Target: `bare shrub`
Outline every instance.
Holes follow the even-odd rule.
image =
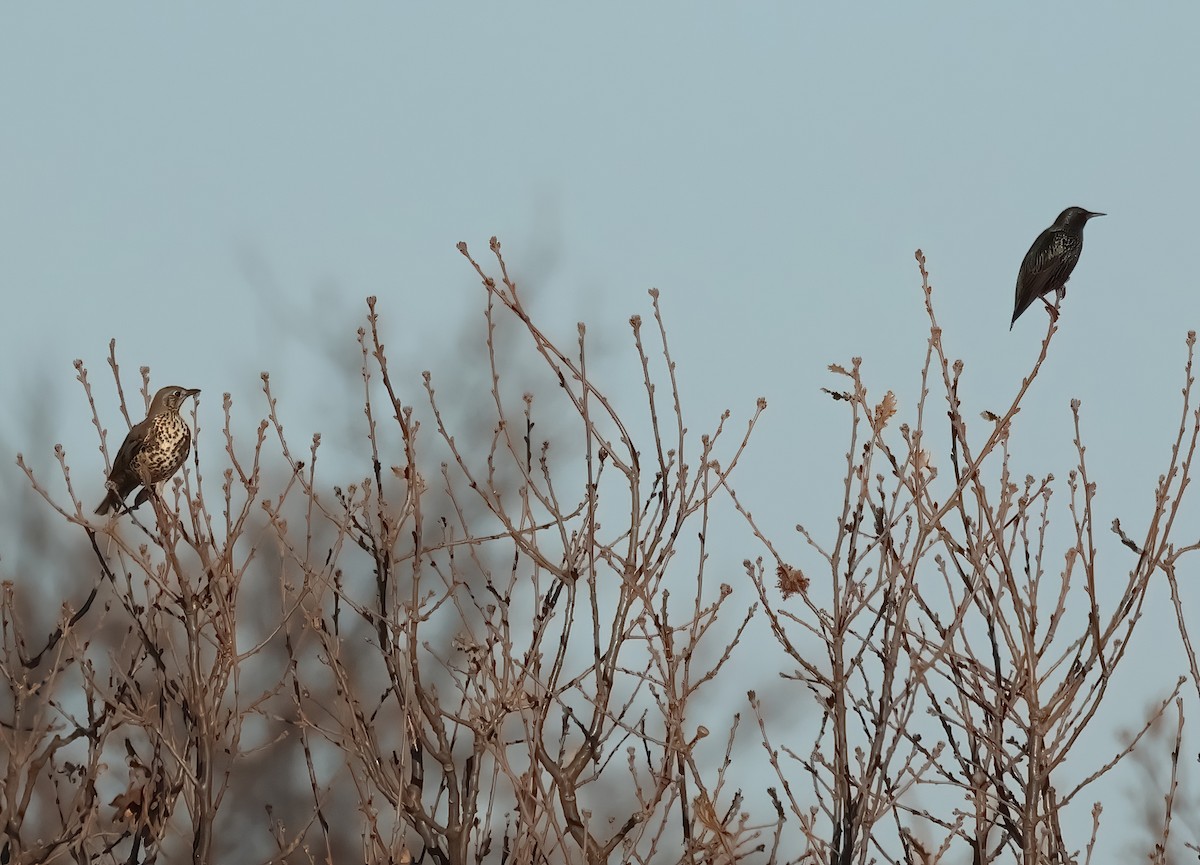
[[[1008,456],[1018,410],[1048,358],[1056,321],[1008,407],[983,417],[984,435],[970,438],[960,399],[962,366],[945,355],[923,257],[918,253],[930,331],[919,402],[906,410],[889,391],[870,399],[862,360],[830,368],[838,384],[825,392],[849,411],[845,482],[831,538],[800,528],[806,554],[760,532],[734,481],[765,400],[732,427],[727,413],[703,436],[688,431],[657,293],[652,291],[653,325],[631,318],[641,410],[620,409],[590,371],[586,328],[568,349],[535,324],[494,238],[486,266],[459,245],[486,291],[487,400],[470,408],[485,438],[457,431],[430,372],[418,384],[390,369],[375,298],[359,335],[366,450],[359,476],[323,462],[320,435],[302,444],[284,430],[269,376],[262,375],[266,411],[250,433],[226,394],[216,447],[200,429],[190,465],[140,512],[96,522],[76,491],[64,452],[57,450],[67,496],[56,496],[18,459],[64,536],[87,538],[90,589],[45,641],[30,637],[12,581],[0,599],[2,861],[389,862],[643,862],[1090,861],[1096,840],[1064,831],[1062,817],[1169,717],[1182,729],[1185,679],[1171,682],[1127,745],[1098,761],[1077,743],[1097,722],[1157,574],[1171,587],[1189,670],[1198,679],[1177,579],[1181,558],[1197,546],[1172,541],[1200,427],[1192,386],[1194,335],[1189,335],[1181,422],[1150,508],[1111,524],[1121,562],[1101,556],[1079,404],[1074,402],[1076,463],[1064,481],[1071,529],[1062,548],[1050,526],[1055,478],[1014,477]],[[712,514],[717,502],[735,506],[766,552],[744,568],[757,603],[740,607],[734,587],[709,574],[710,551],[730,533]],[[747,636],[770,633],[790,665],[776,691],[742,700]],[[514,376],[494,333],[514,325],[552,387]],[[1179,732],[1152,857],[1164,862],[1185,821],[1175,821]],[[812,729],[780,728],[770,702],[815,703],[820,717]],[[742,791],[730,779],[734,757],[762,756],[762,789]],[[1100,571],[1126,570],[1118,602],[1104,605],[1095,591]],[[77,365],[107,462],[107,436],[86,369]],[[141,415],[127,408],[114,346],[109,359],[126,425]],[[1067,760],[1082,781],[1063,786]]]

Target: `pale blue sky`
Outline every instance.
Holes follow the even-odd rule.
[[[1071,456],[1069,399],[1082,398],[1091,471],[1100,484],[1101,523],[1143,515],[1177,420],[1185,332],[1200,325],[1193,261],[1200,186],[1200,7],[1193,4],[910,4],[848,9],[834,3],[443,6],[147,3],[77,6],[8,5],[0,18],[0,398],[4,488],[24,483],[11,464],[15,450],[49,471],[53,441],[31,441],[22,420],[31,405],[69,449],[76,485],[100,498],[101,464],[70,362],[81,356],[110,400],[103,362],[111,336],[129,373],[149,363],[158,382],[200,386],[209,433],[217,431],[221,391],[231,391],[252,417],[261,369],[271,369],[296,431],[326,430],[328,407],[347,404],[323,351],[333,339],[351,354],[365,294],[379,294],[392,349],[412,371],[446,369],[460,354],[461,320],[478,321],[480,290],[453,245],[463,239],[481,254],[495,233],[553,329],[570,340],[577,319],[628,374],[628,316],[649,313],[646,289],[660,288],[693,429],[710,426],[724,407],[746,417],[761,394],[771,405],[740,482],[757,515],[778,538],[799,521],[827,527],[844,454],[845,412],[819,393],[827,364],[863,355],[869,384],[910,408],[925,342],[914,248],[927,252],[948,350],[966,361],[967,419],[1010,398],[1045,332],[1045,313],[1035,305],[1009,333],[1015,273],[1029,242],[1068,204],[1109,213],[1090,225],[1049,364],[1018,420],[1017,472],[1066,474]],[[1164,630],[1162,650],[1176,656],[1179,641]],[[279,293],[269,304],[254,281]]]

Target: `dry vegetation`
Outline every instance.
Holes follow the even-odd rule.
[[[359,339],[369,452],[357,481],[339,486],[324,473],[319,435],[302,443],[286,434],[265,375],[266,415],[256,429],[239,419],[226,395],[222,431],[206,436],[181,475],[134,515],[93,519],[94,466],[77,489],[60,450],[65,496],[21,463],[62,537],[87,538],[89,590],[66,598],[58,629],[47,639],[27,628],[20,595],[34,574],[9,574],[0,604],[0,862],[610,863],[1111,861],[1091,835],[1064,829],[1064,815],[1093,813],[1109,838],[1152,823],[1151,862],[1195,855],[1193,822],[1178,792],[1184,707],[1200,681],[1175,580],[1196,536],[1174,540],[1200,428],[1189,334],[1180,423],[1153,500],[1100,526],[1076,408],[1076,463],[1058,479],[1013,476],[1008,462],[1014,417],[1049,353],[1055,322],[1009,407],[969,426],[960,409],[960,366],[944,354],[922,255],[918,254],[930,327],[920,401],[869,400],[860,361],[831,368],[837,383],[827,392],[847,410],[849,444],[835,534],[768,538],[737,491],[738,462],[765,407],[696,436],[683,414],[656,293],[651,324],[631,320],[643,408],[624,417],[589,376],[585,329],[572,346],[554,344],[533,321],[494,241],[487,263],[465,254],[486,287],[490,404],[471,407],[491,431],[482,442],[456,435],[428,372],[422,389],[390,371],[373,298]],[[1081,734],[1097,724],[1127,650],[1149,626],[1141,615],[1149,592],[1167,585],[1176,606],[1180,678],[1121,747],[1105,757],[1079,747]],[[501,320],[515,325],[557,386],[552,394],[513,401],[493,331]],[[741,574],[709,574],[717,503],[740,513],[763,551]],[[770,694],[746,692],[749,637],[776,640],[784,662]],[[1128,771],[1144,797],[1137,809],[1094,809],[1090,785],[1111,771]],[[1136,771],[1150,741],[1171,753],[1169,774]],[[1071,527],[1064,547],[1048,528],[1053,490]],[[107,437],[85,368],[78,368],[102,445]],[[543,416],[565,417],[552,445],[533,430]],[[1096,597],[1101,576],[1123,581],[1116,604]],[[770,702],[807,706],[800,723],[771,712]]]

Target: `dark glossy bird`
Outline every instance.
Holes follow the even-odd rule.
[[[1060,292],[1060,297],[1065,295],[1065,285],[1078,261],[1082,250],[1084,227],[1089,219],[1107,214],[1088,211],[1079,207],[1069,207],[1061,213],[1052,225],[1040,234],[1028,251],[1021,265],[1016,284],[1014,309],[1010,329],[1020,315],[1039,298],[1052,292]]]
[[[139,486],[143,487],[134,502],[133,508],[140,506],[150,496],[150,487],[172,477],[184,463],[190,451],[191,433],[180,412],[181,405],[188,398],[199,394],[200,390],[173,385],[160,389],[154,396],[146,418],[131,428],[118,451],[108,478],[108,494],[94,512],[100,515],[107,514],[112,508],[120,508],[128,494]]]

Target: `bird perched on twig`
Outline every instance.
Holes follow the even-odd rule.
[[[1021,265],[1016,284],[1014,310],[1010,330],[1017,319],[1034,301],[1052,292],[1058,292],[1061,297],[1065,295],[1065,286],[1080,257],[1083,244],[1083,229],[1089,219],[1107,214],[1088,211],[1079,207],[1069,207],[1063,211],[1052,225],[1040,234],[1028,251]]]
[[[180,407],[187,398],[198,395],[201,391],[173,385],[160,389],[154,396],[146,418],[132,427],[117,452],[107,481],[108,494],[94,512],[100,515],[107,514],[111,509],[121,507],[129,493],[138,487],[143,486],[131,507],[136,508],[149,498],[151,487],[174,476],[189,455],[191,444],[191,433],[180,413]]]

